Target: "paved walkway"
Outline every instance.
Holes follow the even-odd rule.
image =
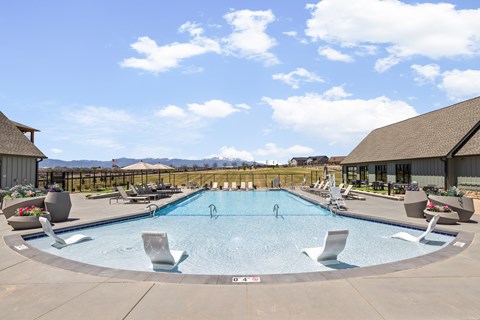
[[[0,242],[0,319],[326,319],[480,319],[480,254],[479,237],[475,236],[472,244],[459,254],[442,261],[411,269],[379,275],[344,278],[336,280],[290,283],[235,285],[218,285],[184,284],[129,280],[113,277],[74,272],[30,260],[7,247],[4,242]],[[145,204],[108,204],[108,199],[86,200],[82,194],[73,194],[71,219],[80,219],[55,224],[59,227],[141,212],[145,209]],[[350,211],[422,225],[427,225],[424,221],[405,217],[402,202],[369,197],[364,201],[352,200],[347,202]],[[475,214],[472,222],[445,227],[480,234],[480,216]],[[0,219],[0,236],[14,234],[2,215]]]

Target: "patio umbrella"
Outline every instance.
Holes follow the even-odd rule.
[[[326,180],[329,175],[328,174],[328,170],[327,166],[324,166],[322,178],[324,180]]]
[[[155,170],[154,166],[150,164],[140,161],[140,162],[121,168],[121,170],[130,171],[141,171],[141,181],[143,184],[143,171],[148,170]]]
[[[164,164],[158,163],[153,165],[154,169],[161,170],[174,170],[174,168]]]
[[[333,187],[335,187],[335,176],[334,174],[330,174],[329,182],[330,184],[330,189]]]
[[[157,169],[152,165],[147,163],[145,163],[142,161],[121,168],[121,170],[128,170],[132,171],[137,170],[153,170]]]

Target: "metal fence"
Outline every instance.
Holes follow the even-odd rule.
[[[91,171],[70,172],[66,171],[60,172],[43,172],[39,173],[39,187],[46,187],[55,183],[62,187],[64,190],[73,192],[92,191],[98,191],[108,189],[113,189],[117,186],[127,186],[131,183],[148,183],[161,181],[166,184],[177,186],[189,187],[193,184],[200,186],[211,186],[212,182],[217,182],[219,186],[223,186],[224,182],[231,183],[235,181],[238,187],[243,182],[248,183],[250,180],[256,188],[269,188],[273,186],[273,180],[278,177],[281,187],[300,186],[305,178],[307,186],[322,178],[322,171],[312,171],[309,175],[299,174],[269,173],[265,173],[245,172],[233,170],[224,173],[188,172],[135,171],[102,171],[98,170]]]

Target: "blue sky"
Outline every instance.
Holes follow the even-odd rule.
[[[373,129],[480,95],[480,4],[476,1],[395,1],[391,0],[253,1],[58,1],[5,1],[0,4],[0,109],[8,118],[42,130],[36,136],[36,145],[50,158],[67,160],[82,159],[108,160],[123,157],[145,158],[149,157],[198,159],[215,156],[257,161],[274,160],[284,163],[294,156],[324,155],[333,156],[346,155]]]

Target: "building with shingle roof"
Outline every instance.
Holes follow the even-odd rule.
[[[10,120],[0,111],[0,189],[9,188],[17,184],[32,184],[37,185],[38,167],[38,161],[47,157],[33,144],[33,133],[38,131],[38,130]],[[23,133],[28,133],[31,137],[29,138]]]
[[[307,164],[308,157],[293,157],[289,162],[290,165],[293,166],[303,166]]]
[[[465,190],[480,190],[480,97],[475,98],[383,127],[375,129],[366,136],[342,162],[345,180],[359,180],[408,183],[415,181],[421,186],[434,185],[444,188],[455,186]]]

